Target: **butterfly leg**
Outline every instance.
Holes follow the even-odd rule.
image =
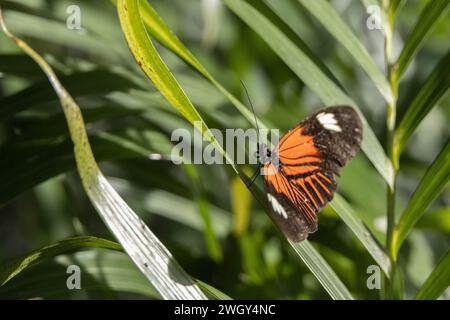
[[[255,172],[250,179],[250,183],[246,184],[246,186],[249,190],[251,186],[259,175],[259,172],[261,168],[261,166],[258,166],[258,168]]]

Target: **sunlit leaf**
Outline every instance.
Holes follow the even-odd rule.
[[[292,246],[297,253],[329,294],[334,300],[353,300],[352,296],[348,290],[328,264],[318,252],[317,252],[307,239],[300,243],[291,243]]]
[[[208,296],[217,300],[233,300],[232,298],[227,295],[216,288],[213,287],[199,280],[195,280],[196,284],[201,288],[203,292],[205,292]]]
[[[387,102],[391,103],[393,99],[389,83],[387,82],[386,78],[377,66],[364,47],[345,21],[341,19],[340,15],[333,7],[330,3],[324,0],[309,1],[307,0],[298,0],[302,5],[305,8],[316,18],[327,31],[331,33],[336,40],[348,51],[364,70],[374,83]]]

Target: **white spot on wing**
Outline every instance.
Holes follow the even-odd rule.
[[[334,114],[330,113],[320,112],[316,117],[319,122],[325,129],[338,132],[341,132],[342,130],[338,123],[338,122],[334,116]]]
[[[269,203],[271,204],[274,211],[275,212],[280,215],[287,220],[288,216],[284,208],[278,201],[275,197],[268,193],[267,196]]]

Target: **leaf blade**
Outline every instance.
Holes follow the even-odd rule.
[[[393,247],[394,252],[398,252],[407,235],[425,212],[425,210],[428,206],[446,185],[450,179],[450,140],[448,140],[446,144],[429,168],[427,170],[413,194],[406,208],[402,214],[398,223],[395,229],[393,241],[394,242]]]
[[[440,260],[434,269],[420,289],[417,293],[414,299],[419,300],[428,300],[437,299],[450,285],[450,251],[447,252]]]
[[[344,222],[353,232],[356,236],[361,242],[373,258],[378,264],[389,278],[390,263],[389,258],[386,254],[381,248],[362,221],[358,218],[356,214],[352,209],[350,205],[345,201],[345,199],[338,194],[335,194],[333,199],[330,203],[331,207],[334,209]]]
[[[140,1],[140,10],[143,23],[144,23],[149,34],[190,65],[213,84],[236,108],[246,119],[256,128],[255,115],[213,77],[207,70],[184,45],[173,32],[169,29],[165,23],[153,8],[148,1]],[[258,125],[263,129],[267,128],[266,123],[257,117]]]
[[[353,300],[353,297],[345,286],[328,264],[307,239],[305,241],[298,243],[289,242],[295,251],[301,258],[325,289],[334,300]]]
[[[0,287],[4,285],[24,270],[29,267],[45,259],[59,255],[59,254],[71,252],[79,249],[92,247],[101,248],[119,251],[122,251],[122,247],[118,244],[112,241],[100,238],[89,236],[81,236],[65,239],[57,242],[53,244],[34,251],[24,256],[17,259],[0,270]]]
[[[393,102],[393,97],[390,86],[385,77],[368,53],[364,46],[361,43],[347,24],[342,19],[330,3],[324,0],[313,1],[303,0],[298,0],[298,2],[314,16],[322,25],[354,58],[360,65],[373,82],[388,104]]]
[[[437,64],[433,70],[424,82],[416,96],[412,100],[406,110],[397,127],[395,134],[395,156],[397,159],[404,148],[407,142],[419,124],[446,93],[450,87],[450,73],[447,68],[450,64],[450,49],[446,54]]]
[[[161,299],[159,293],[147,282],[145,277],[124,252],[108,250],[99,250],[91,249],[58,255],[53,258],[49,257],[31,268],[25,270],[10,282],[0,288],[0,299],[29,299],[38,297],[45,299],[80,299],[80,294],[86,294],[86,298],[93,299],[117,299],[116,292],[124,292],[138,294],[144,298]],[[67,290],[67,268],[76,262],[82,274],[82,287],[78,290]]]
[[[433,31],[434,27],[442,16],[443,18],[450,8],[450,2],[447,0],[436,0],[434,1],[429,1],[427,5],[423,10],[415,25],[410,33],[400,54],[397,59],[396,64],[398,76],[399,78],[406,69],[414,57],[417,52],[428,38],[429,34]]]

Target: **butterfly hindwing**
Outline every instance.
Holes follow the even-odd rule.
[[[339,174],[340,170],[359,150],[362,138],[362,125],[359,117],[353,108],[346,106],[336,106],[322,109],[307,118],[283,136],[279,144],[273,153],[277,160],[278,171],[272,161],[263,165],[267,172],[274,173],[264,176],[267,194],[273,218],[288,238],[296,242],[304,240],[308,234],[317,230],[317,212],[322,208],[332,199],[336,186],[334,176]]]
[[[287,237],[295,242],[299,242],[307,238],[308,233],[314,232],[317,228],[317,219],[314,210],[312,206],[300,190],[295,187],[280,173],[265,176],[267,197],[271,214],[273,219]],[[270,163],[266,166],[273,166]]]

